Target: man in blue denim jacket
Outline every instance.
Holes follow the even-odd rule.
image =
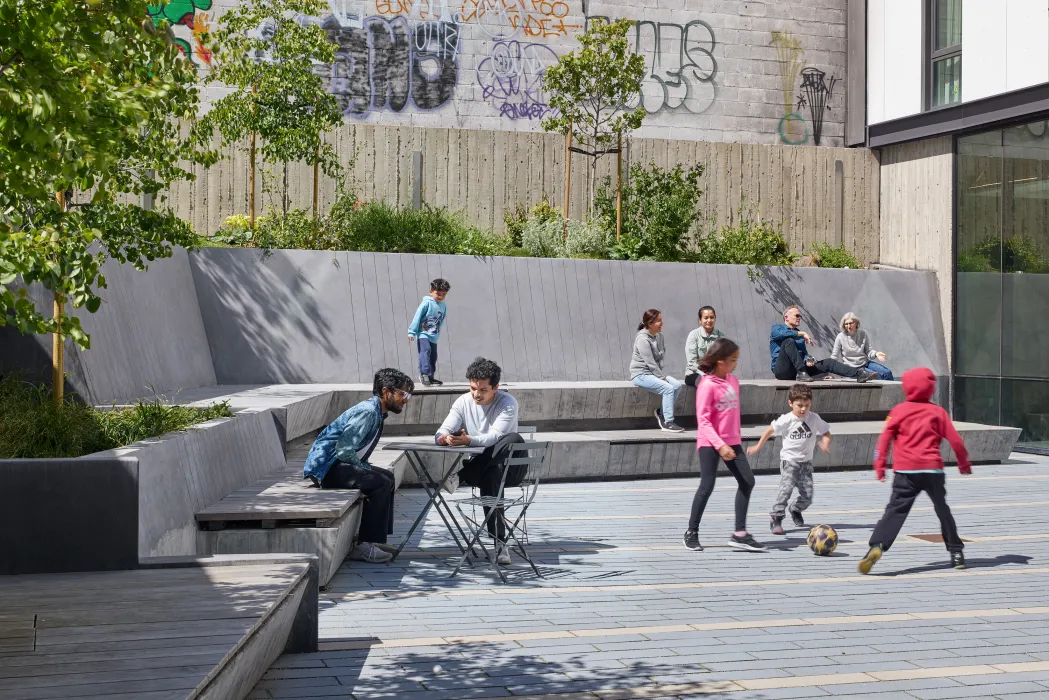
[[[395,487],[395,476],[388,470],[370,465],[367,461],[380,439],[385,418],[391,412],[399,415],[410,398],[415,385],[411,378],[396,369],[386,368],[375,373],[372,397],[348,409],[322,430],[314,441],[304,464],[304,476],[321,488],[359,489],[364,500],[357,545],[348,557],[377,564],[389,561],[394,548],[386,546],[387,537],[393,530],[393,498]]]
[[[877,378],[877,374],[862,368],[852,367],[832,359],[815,360],[808,352],[806,344],[814,342],[809,334],[799,329],[802,316],[799,308],[793,305],[786,308],[783,313],[784,322],[772,326],[770,336],[771,369],[776,379],[789,381],[806,382],[812,381],[811,375],[833,374],[855,379],[859,382],[865,382],[871,379]]]

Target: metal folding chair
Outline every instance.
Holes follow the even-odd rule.
[[[511,444],[502,465],[502,475],[497,496],[476,496],[456,501],[456,505],[467,524],[470,539],[452,575],[456,575],[472,555],[474,546],[478,546],[494,571],[498,574],[503,583],[507,582],[506,576],[497,560],[498,541],[490,548],[481,543],[481,535],[487,533],[488,523],[495,517],[502,517],[506,530],[506,544],[531,566],[536,575],[542,578],[542,574],[527,552],[522,537],[522,524],[529,509],[536,496],[541,477],[551,448],[551,442],[525,442]],[[506,477],[511,468],[525,466],[527,471],[520,485],[521,496],[507,496],[505,492]],[[475,514],[477,507],[490,509],[485,517],[477,518]]]
[[[522,426],[518,426],[517,432],[526,442],[534,442],[537,429],[535,426]],[[528,538],[527,521],[523,519],[520,531],[520,538],[523,543],[528,544]],[[471,487],[471,494],[474,498],[480,496],[479,488],[475,487]],[[472,507],[474,519],[481,516],[477,516],[477,505]],[[524,488],[522,483],[522,495],[524,495]]]

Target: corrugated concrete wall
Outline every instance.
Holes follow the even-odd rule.
[[[880,263],[935,272],[938,284],[940,311],[946,338],[952,338],[953,263],[954,259],[953,236],[954,160],[952,137],[940,137],[883,148],[880,153],[881,173]]]
[[[205,249],[191,257],[194,279],[219,384],[369,382],[377,368],[393,366],[416,375],[416,347],[407,339],[407,327],[432,278],[449,279],[448,318],[439,343],[438,377],[460,379],[472,358],[482,355],[499,361],[508,381],[629,379],[628,366],[637,325],[645,309],[659,308],[664,314],[668,372],[683,376],[685,337],[696,324],[697,309],[706,303],[717,307],[719,327],[743,347],[738,374],[741,378],[771,377],[768,338],[771,325],[780,321],[782,309],[793,303],[802,306],[804,326],[816,341],[812,351],[821,358],[829,355],[841,315],[850,310],[859,315],[878,349],[887,352],[896,371],[924,364],[940,375],[946,374],[946,356],[933,275],[908,272],[830,270],[815,268],[768,268],[752,279],[745,267],[664,263],[636,263],[583,260],[400,255],[312,251],[259,251],[247,249]]]
[[[737,210],[747,201],[766,219],[780,224],[793,251],[807,253],[814,242],[845,243],[865,264],[878,261],[879,175],[877,158],[867,149],[819,148],[636,138],[628,142],[627,164],[704,165],[701,230],[708,230],[713,217],[723,224],[737,221]],[[528,207],[547,195],[559,208],[563,201],[565,170],[563,137],[553,134],[379,126],[347,123],[330,137],[346,165],[352,164],[348,178],[361,200],[413,204],[413,152],[422,152],[421,200],[429,205],[463,211],[472,222],[485,228],[503,230],[503,211],[520,203]],[[228,215],[248,212],[248,163],[243,151],[230,151],[229,158],[209,170],[198,168],[196,181],[176,183],[168,196],[177,213],[202,233],[214,232]],[[588,158],[575,154],[572,172],[572,217],[581,218],[586,212],[592,176]],[[309,210],[312,205],[313,169],[293,164],[288,170],[291,205]],[[257,208],[280,207],[281,173],[273,173],[270,195],[258,195]],[[321,176],[320,212],[327,211],[336,194],[336,182]],[[601,158],[595,175],[598,183],[615,174],[615,156]],[[840,183],[835,176],[835,162],[842,161]]]

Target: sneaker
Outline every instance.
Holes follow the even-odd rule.
[[[803,372],[797,374],[795,381],[802,383],[808,383],[813,381],[813,378],[807,372]]]
[[[398,545],[391,544],[385,543],[373,543],[375,547],[384,552],[392,554],[396,552],[398,548]]]
[[[777,535],[784,535],[785,531],[782,525],[783,520],[783,516],[772,516],[770,524],[770,530],[772,534]]]
[[[703,551],[703,547],[698,539],[698,533],[695,531],[685,531],[683,538],[683,543],[685,547],[695,551]]]
[[[796,510],[791,510],[790,513],[793,522],[795,526],[800,527],[805,527],[805,522],[801,512]]]
[[[432,381],[428,375],[421,375],[421,381],[422,385],[428,387],[433,385]]]
[[[449,476],[444,482],[443,489],[450,494],[454,494],[459,486],[459,475],[457,473]]]
[[[951,567],[955,569],[965,569],[966,565],[964,556],[962,552],[951,552],[950,557],[951,561],[950,562]]]
[[[878,375],[874,372],[864,369],[859,371],[860,372],[856,379],[857,383],[864,383],[872,379],[876,379]]]
[[[443,382],[439,380],[436,379],[433,375],[429,375],[429,379],[430,385],[435,386],[443,386]]]
[[[666,430],[666,424],[664,420],[662,410],[657,408],[654,412],[654,415],[657,421],[658,425],[661,430]]]
[[[508,546],[504,545],[499,548],[496,561],[500,566],[509,566],[512,562],[510,555]]]
[[[392,554],[381,550],[373,543],[358,543],[354,550],[350,552],[349,558],[354,560],[377,564],[389,562],[392,558]]]
[[[674,433],[684,432],[684,428],[683,428],[672,421],[664,423],[661,427],[662,430],[668,432],[676,432]]]
[[[883,553],[882,547],[879,545],[873,545],[863,559],[859,562],[858,567],[859,571],[863,574],[868,574],[873,566],[881,557]]]
[[[758,542],[748,533],[742,536],[732,535],[727,546],[747,551],[760,552],[766,551],[765,546]]]

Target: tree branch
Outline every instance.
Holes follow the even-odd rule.
[[[11,59],[1,65],[0,66],[0,76],[4,73],[8,67],[12,65],[17,59],[21,58],[22,55],[21,50],[16,50]]]

